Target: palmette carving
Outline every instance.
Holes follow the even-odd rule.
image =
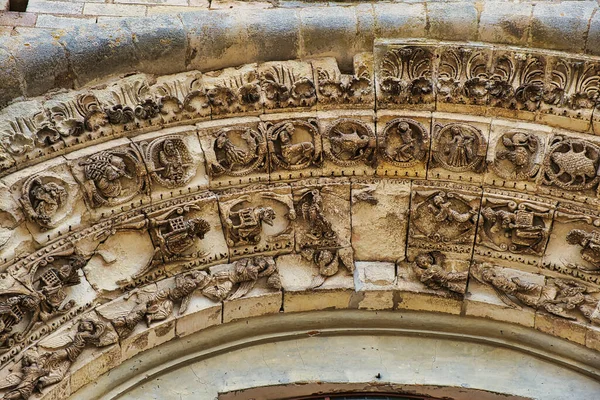
[[[488,51],[476,48],[461,47],[457,48],[447,48],[442,51],[440,63],[438,68],[437,85],[437,93],[440,99],[448,103],[452,103],[486,105],[488,98],[488,93],[492,88],[495,82],[490,80],[488,68],[489,56]]]
[[[450,270],[445,266],[446,256],[442,253],[438,251],[431,251],[418,254],[411,266],[419,281],[428,287],[433,290],[444,290],[460,294],[464,294],[466,290],[468,272],[462,271],[454,271]]]
[[[149,173],[153,180],[168,188],[181,187],[188,183],[194,176],[196,172],[196,166],[182,137],[175,135],[154,139],[148,146],[145,156]]]
[[[541,153],[543,149],[539,138],[534,134],[518,131],[511,131],[503,134],[496,144],[496,150],[494,162],[490,166],[493,171],[499,176],[506,179],[517,180],[530,180],[536,176],[540,168],[540,161]]]
[[[434,100],[434,83],[432,78],[434,54],[430,48],[413,46],[407,46],[400,48],[387,51],[383,57],[380,67],[379,87],[382,94],[383,103],[400,104],[414,104],[429,103]]]
[[[260,76],[261,85],[265,98],[265,106],[270,109],[276,108],[299,107],[309,107],[315,105],[317,100],[315,86],[310,76],[310,73],[304,74],[300,68],[295,68],[293,64],[288,64],[282,63],[280,64],[270,65],[261,69]]]
[[[319,165],[322,161],[321,144],[320,135],[315,121],[291,120],[293,121],[284,121],[273,125],[269,125],[267,133],[269,150],[272,169],[297,170]]]
[[[254,66],[246,66],[239,69],[230,68],[226,70],[206,73],[203,78],[207,98],[212,110],[212,114],[223,114],[241,112],[250,112],[262,109],[261,94],[261,89],[258,74]]]
[[[545,185],[556,186],[562,189],[572,191],[581,191],[596,188],[600,179],[600,146],[588,141],[559,135],[552,139],[543,164],[543,168],[542,181]]]
[[[375,161],[376,137],[372,130],[363,122],[355,119],[342,118],[333,122],[325,134],[326,137],[329,142],[325,148],[325,152],[329,159],[339,166],[351,166],[363,163],[369,165],[374,165]]]
[[[130,148],[122,148],[124,149],[105,150],[91,156],[79,162],[83,169],[85,179],[84,188],[89,201],[93,207],[110,206],[128,201],[141,193],[146,193],[149,186],[147,181],[146,170],[137,152]]]
[[[22,188],[22,196],[20,200],[24,210],[29,219],[37,223],[43,229],[50,229],[56,224],[59,210],[67,204],[68,194],[65,188],[66,185],[63,181],[56,178],[51,178],[38,176],[34,176],[27,179]]]
[[[380,153],[385,160],[399,167],[410,167],[418,163],[426,161],[429,145],[429,137],[427,131],[423,125],[415,120],[403,118],[397,118],[387,123],[380,140],[379,149]]]
[[[250,128],[225,128],[216,133],[213,145],[214,151],[216,158],[216,162],[211,164],[209,170],[210,174],[214,176],[224,175],[233,176],[244,176],[256,171],[264,169],[267,155],[267,146],[263,131],[256,131]]]
[[[81,94],[75,99],[70,101],[62,102],[51,107],[49,111],[51,120],[62,137],[79,137],[88,132],[97,132],[109,123],[107,114],[103,111],[97,98],[91,94]]]
[[[470,125],[461,123],[451,123],[443,126],[437,123],[434,129],[433,142],[431,147],[432,151],[432,156],[434,163],[450,171],[457,172],[481,172],[485,167],[485,159],[487,148],[487,143],[480,130]]]
[[[317,66],[318,88],[320,102],[328,104],[344,104],[342,103],[356,104],[361,103],[371,96],[373,92],[371,71],[369,67],[363,62],[355,66],[355,75],[350,75],[340,74],[335,71],[331,71]]]

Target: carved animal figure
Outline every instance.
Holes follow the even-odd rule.
[[[512,137],[503,136],[502,140],[503,144],[506,149],[497,153],[497,159],[506,159],[516,166],[514,167],[519,171],[523,169],[529,168],[532,162],[531,157],[533,153],[537,150],[538,142],[535,136],[520,132],[516,132]]]
[[[369,139],[368,135],[362,136],[359,135],[355,128],[351,133],[345,133],[340,130],[333,132],[338,136],[331,136],[330,139],[335,154],[339,156],[345,154],[349,155],[350,159],[353,159],[359,157],[364,153],[365,149],[369,144]]]
[[[221,132],[215,140],[215,147],[218,162],[227,170],[231,170],[237,167],[241,167],[245,166],[253,160],[256,156],[257,145],[255,141],[248,130],[246,130],[239,136],[247,143],[248,149],[243,149],[235,145],[228,136],[226,132]]]
[[[42,183],[41,179],[37,178],[32,183],[29,193],[32,209],[30,213],[32,218],[45,227],[50,224],[52,218],[61,206],[65,204],[67,200],[67,192],[65,188],[54,182]]]
[[[578,268],[587,272],[600,273],[600,231],[595,230],[589,233],[583,230],[577,229],[573,229],[567,234],[566,239],[567,243],[573,245],[578,245],[582,247],[580,253],[583,259],[593,265],[589,268],[582,266],[578,266]]]
[[[281,155],[284,162],[288,165],[294,165],[306,163],[312,158],[314,151],[314,145],[309,142],[292,143],[292,138],[296,129],[292,123],[288,123],[279,131],[278,136],[281,143]]]
[[[313,189],[303,195],[300,201],[301,205],[301,213],[303,217],[310,225],[310,231],[309,235],[314,239],[333,239],[336,235],[332,228],[331,223],[326,218],[323,211],[323,205],[321,193],[318,189]]]
[[[229,233],[229,237],[228,241],[231,246],[237,246],[247,244],[259,244],[262,231],[262,222],[272,226],[275,218],[275,211],[270,207],[250,207],[231,212],[226,221]]]
[[[585,182],[586,178],[593,178],[597,176],[598,172],[595,166],[595,161],[587,157],[584,151],[582,152],[575,152],[571,147],[566,153],[556,152],[551,155],[551,159],[560,169],[556,176],[559,177],[564,174],[570,175],[570,180],[565,184],[570,185],[576,180],[579,179]]]

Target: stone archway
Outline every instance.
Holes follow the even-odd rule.
[[[77,54],[70,60],[87,86],[14,103],[0,111],[2,163],[0,257],[4,262],[0,284],[3,353],[0,358],[5,398],[29,398],[36,387],[44,398],[135,397],[141,381],[175,374],[200,359],[204,344],[212,349],[210,361],[233,366],[236,355],[280,346],[290,353],[288,337],[318,335],[301,343],[313,355],[330,345],[346,350],[361,340],[360,335],[341,333],[355,326],[374,343],[367,360],[379,351],[390,353],[389,364],[411,361],[390,349],[399,342],[408,347],[447,346],[443,369],[475,350],[482,361],[463,375],[391,376],[382,382],[406,393],[467,398],[469,388],[480,396],[510,395],[514,398],[561,398],[561,384],[584,397],[597,390],[600,253],[598,199],[600,176],[600,142],[596,140],[599,61],[595,57],[538,49],[417,39],[379,39],[348,47],[334,41],[302,60],[286,58],[270,46],[295,31],[291,26],[276,34],[254,53],[227,56],[241,43],[232,28],[224,34],[232,40],[217,45],[198,32],[186,36],[189,49],[212,49],[221,56],[206,55],[206,67],[252,61],[226,69],[180,72],[190,65],[173,67],[172,75],[137,74],[110,78],[107,74],[134,67],[126,62],[110,70],[77,67]],[[204,385],[206,399],[225,392],[312,381],[283,362],[287,377],[266,374],[255,382],[220,387]],[[524,377],[536,370],[540,382],[509,388],[506,379],[493,381],[493,359],[486,352],[496,352],[508,372]],[[365,376],[337,376],[349,360],[341,357],[325,383],[352,385],[371,381]],[[167,47],[155,66],[162,72],[170,54]],[[333,49],[347,52],[341,57],[316,57]],[[551,381],[558,372],[569,376],[569,383]],[[302,46],[309,46],[310,33],[302,29]],[[126,48],[111,49],[115,61]],[[326,343],[327,323],[335,342]],[[40,87],[53,88],[51,75]],[[178,354],[173,365],[163,354]],[[349,9],[358,22],[359,7]],[[301,396],[320,391],[312,387]],[[231,373],[246,374],[241,366]]]

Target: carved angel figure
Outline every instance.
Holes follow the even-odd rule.
[[[589,294],[594,292],[585,286],[571,280],[554,279],[552,283],[558,290],[554,298],[541,300],[540,305],[548,312],[558,316],[572,320],[577,320],[575,316],[568,314],[568,311],[577,310],[587,319],[592,322],[600,323],[600,317],[594,317],[594,314],[600,301]]]
[[[413,271],[422,283],[434,290],[444,289],[453,292],[461,294],[465,292],[468,272],[454,272],[448,271],[443,267],[447,256],[437,251],[430,251],[432,252],[422,253],[417,256],[412,264]]]
[[[40,355],[36,349],[30,349],[25,352],[21,361],[21,369],[19,373],[13,373],[8,376],[5,383],[0,388],[6,388],[15,387],[5,394],[2,399],[5,400],[28,400],[36,389],[41,390],[40,379],[47,376],[50,372],[46,364],[49,353]]]
[[[447,201],[444,193],[440,193],[433,197],[433,204],[428,204],[429,210],[435,214],[434,219],[439,222],[447,221],[452,222],[457,222],[461,223],[469,221],[473,219],[476,214],[476,210],[469,210],[468,212],[462,213],[457,211],[453,208],[453,204],[449,201]]]
[[[80,163],[84,168],[85,177],[94,182],[93,200],[98,204],[104,204],[114,198],[121,196],[122,190],[121,178],[133,179],[127,172],[127,166],[122,158],[107,151],[103,151],[94,155]]]
[[[136,295],[136,305],[124,314],[112,319],[112,322],[120,338],[128,337],[133,331],[139,322],[145,320],[148,327],[154,321],[159,321],[167,318],[172,314],[175,303],[180,302],[179,315],[185,312],[189,304],[191,294],[196,290],[205,288],[211,282],[211,278],[204,272],[198,271],[193,271],[176,277],[175,282],[175,287],[151,292],[147,292],[136,290],[129,295]]]
[[[476,280],[485,285],[491,286],[497,294],[500,299],[507,305],[512,308],[520,309],[519,304],[514,299],[523,304],[530,307],[537,307],[540,293],[542,286],[532,283],[525,282],[517,277],[510,278],[503,274],[500,270],[493,266],[486,263],[472,267],[474,272],[472,275]]]
[[[68,195],[64,187],[54,182],[43,183],[41,179],[38,177],[34,179],[29,187],[29,203],[31,206],[31,210],[25,207],[31,218],[37,222],[43,227],[49,227],[53,218],[61,206],[66,203]]]

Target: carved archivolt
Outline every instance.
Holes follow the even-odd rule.
[[[481,46],[414,43],[407,45],[381,44],[375,53],[356,55],[353,74],[342,74],[333,59],[265,63],[206,73],[190,72],[169,77],[132,76],[112,85],[34,102],[39,112],[4,121],[0,219],[0,370],[6,399],[29,398],[35,390],[58,384],[74,370],[85,354],[117,348],[126,353],[144,330],[184,323],[217,306],[219,319],[244,301],[259,297],[257,304],[278,313],[293,296],[355,292],[374,285],[383,293],[401,293],[407,300],[390,299],[396,308],[423,307],[409,296],[422,296],[471,315],[489,317],[520,312],[530,326],[552,317],[598,336],[600,289],[600,143],[591,133],[596,103],[596,60]],[[534,123],[516,123],[508,118],[520,118]]]

